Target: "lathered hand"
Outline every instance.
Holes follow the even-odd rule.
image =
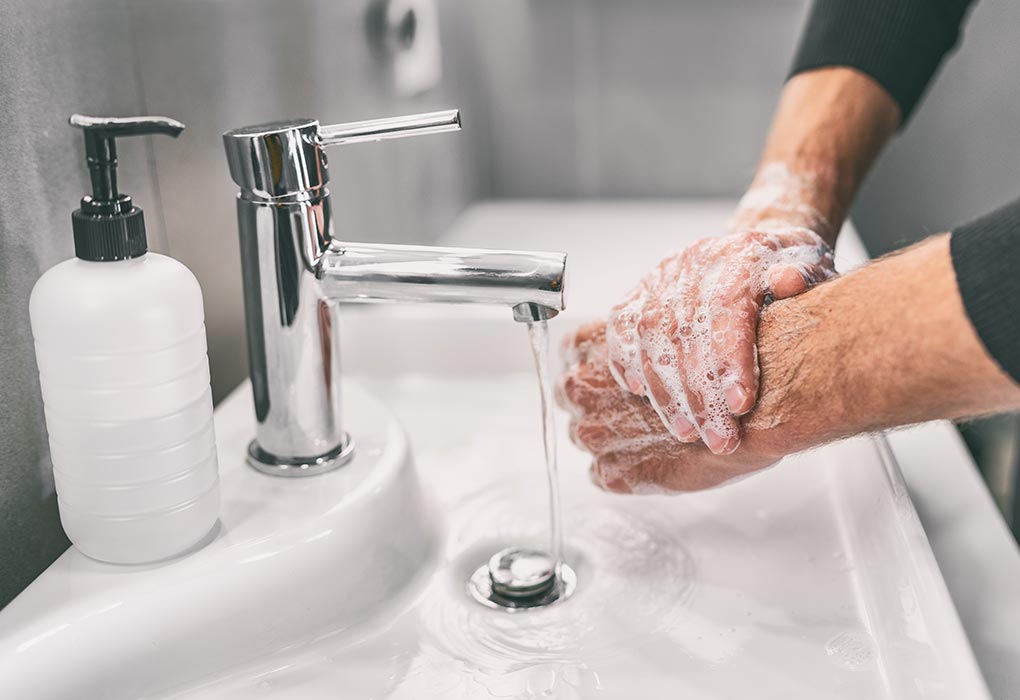
[[[557,399],[571,414],[572,440],[593,455],[592,477],[597,485],[617,492],[688,491],[712,487],[775,463],[783,456],[850,435],[941,418],[951,419],[1020,409],[1020,388],[990,357],[974,331],[961,301],[949,252],[949,236],[936,236],[902,253],[885,258],[764,310],[758,330],[761,374],[758,402],[740,421],[744,439],[732,454],[715,454],[702,443],[679,443],[664,427],[650,401],[620,388],[610,372],[605,323],[581,327],[565,344],[567,368],[559,381]]]
[[[773,219],[719,238],[701,240],[681,252],[665,258],[610,315],[607,335],[609,367],[621,387],[635,394],[645,396],[671,435],[684,443],[701,439],[714,454],[729,454],[741,443],[737,417],[746,413],[754,406],[758,391],[756,339],[759,314],[766,300],[792,297],[835,274],[831,249],[817,233],[803,226]]]
[[[745,445],[734,455],[715,455],[700,443],[685,444],[677,441],[664,427],[650,402],[621,388],[610,372],[604,322],[583,326],[567,341],[563,349],[567,366],[558,385],[557,400],[571,414],[570,437],[575,444],[592,454],[591,477],[596,486],[619,493],[653,493],[661,491],[694,491],[712,487],[767,465],[781,458],[781,452],[772,450],[752,454]]]

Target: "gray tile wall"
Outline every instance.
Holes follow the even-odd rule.
[[[747,186],[792,54],[806,4],[801,0],[633,0],[491,1],[467,7],[485,78],[478,87],[485,95],[492,138],[489,182],[496,197],[655,197],[734,194]]]

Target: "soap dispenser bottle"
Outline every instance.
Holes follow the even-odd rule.
[[[142,210],[117,188],[116,138],[149,134],[179,135],[185,125],[164,117],[100,118],[72,115],[70,124],[83,130],[92,192],[71,215],[76,257],[56,265],[42,275],[31,293],[30,311],[60,516],[65,531],[78,550],[95,559],[116,563],[143,563],[169,558],[193,547],[209,534],[218,517],[219,489],[202,295],[197,279],[181,262],[148,251]]]

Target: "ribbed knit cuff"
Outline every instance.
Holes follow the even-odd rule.
[[[1014,380],[1020,383],[1020,198],[1012,203],[974,221],[959,227],[952,232],[950,244],[952,259],[959,289],[967,313],[980,338],[991,355]]]
[[[906,123],[943,58],[955,46],[966,9],[974,0],[815,0],[791,70],[790,77],[811,69],[832,66],[849,66],[869,75],[887,90],[900,107],[902,114],[901,126]]]

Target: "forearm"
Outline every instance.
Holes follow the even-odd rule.
[[[974,0],[814,0],[792,67],[793,76],[787,84],[771,132],[756,182],[775,180],[774,172],[787,172],[793,200],[801,193],[826,223],[817,225],[830,244],[834,241],[859,184],[891,134],[908,119],[943,58],[957,42],[966,11]],[[756,224],[754,215],[739,217]],[[811,229],[812,220],[797,224]]]
[[[949,236],[939,236],[816,288],[809,294],[771,305],[762,316],[759,339],[762,390],[758,406],[746,419],[746,447],[783,455],[853,434],[942,418],[956,419],[1020,408],[1020,388],[992,359],[974,331],[960,299],[949,250]]]
[[[900,109],[886,91],[870,78],[852,69],[834,66],[796,75],[785,86],[763,153],[758,171],[731,224],[733,230],[772,225],[776,222],[811,229],[832,246],[861,182],[879,153],[897,128],[900,120]]]

